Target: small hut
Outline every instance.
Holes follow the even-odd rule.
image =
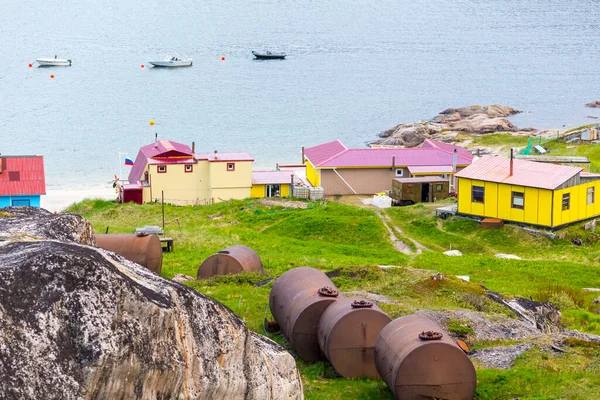
[[[404,205],[409,205],[424,202],[432,202],[438,200],[444,199],[449,197],[449,183],[448,179],[437,176],[422,176],[424,177],[398,178],[393,179],[391,196],[395,204]]]

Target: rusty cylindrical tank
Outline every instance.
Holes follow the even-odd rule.
[[[323,353],[340,375],[347,378],[363,377],[378,378],[374,362],[374,348],[376,340],[381,330],[391,321],[390,317],[370,301],[357,297],[339,299],[328,307],[321,316],[318,328],[318,337],[319,345]]]
[[[135,234],[96,234],[95,237],[97,247],[112,251],[124,257],[149,269],[159,275],[162,268],[162,247],[159,239],[157,235],[152,235],[138,236]]]
[[[443,332],[440,326],[426,317],[411,315],[396,319],[383,328],[375,344],[375,364],[379,374],[399,400],[412,399],[435,398],[454,400],[472,400],[476,387],[476,373],[473,365],[467,356],[447,333]]]
[[[250,248],[242,245],[235,245],[227,248],[207,258],[200,266],[198,270],[197,279],[205,279],[217,275],[221,275],[236,274],[244,272],[263,272],[263,267],[262,262],[258,254]]]
[[[337,300],[338,291],[330,279],[322,272],[316,269],[308,267],[300,267],[289,270],[278,278],[274,283],[271,291],[269,303],[271,312],[298,355],[307,362],[321,361],[322,356],[317,337],[317,327],[322,314],[329,305]]]

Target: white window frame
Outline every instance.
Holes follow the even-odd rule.
[[[404,169],[402,168],[396,168],[395,171],[395,176],[398,177],[403,177],[404,175]]]

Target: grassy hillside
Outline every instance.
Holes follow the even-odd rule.
[[[307,265],[326,271],[340,270],[333,282],[343,291],[363,291],[387,296],[395,302],[380,306],[393,318],[424,308],[442,310],[462,309],[482,311],[491,317],[506,316],[506,311],[483,296],[484,287],[509,295],[517,295],[557,303],[563,313],[565,325],[592,333],[600,333],[600,315],[594,313],[593,293],[581,291],[582,287],[600,287],[600,246],[595,234],[583,231],[579,226],[568,228],[563,239],[553,240],[543,236],[533,236],[516,227],[506,226],[500,230],[482,230],[471,220],[453,218],[446,220],[435,219],[432,206],[419,205],[382,211],[329,202],[297,204],[307,208],[286,208],[289,204],[268,207],[257,200],[231,202],[202,207],[183,207],[165,206],[165,235],[175,239],[175,252],[165,254],[162,275],[170,279],[176,272],[195,276],[198,266],[206,257],[230,245],[243,244],[254,248],[263,259],[267,277],[275,277],[293,267]],[[530,398],[593,398],[600,383],[600,346],[574,343],[563,353],[550,353],[535,348],[520,356],[515,366],[507,371],[478,367],[477,399]],[[262,320],[269,317],[268,298],[272,283],[255,287],[265,276],[251,274],[216,278],[192,282],[190,286],[222,302],[245,320],[251,330],[264,334]],[[391,394],[383,382],[371,380],[350,380],[333,377],[333,371],[321,363],[309,365],[299,360],[298,364],[305,384],[306,399],[392,399]],[[143,225],[161,225],[161,208],[159,204],[134,205],[117,205],[110,202],[89,200],[72,206],[68,211],[78,213],[89,219],[97,232],[130,233]],[[383,212],[397,228],[398,236],[410,237],[428,248],[422,253],[404,254],[396,250],[377,212]],[[431,284],[432,270],[449,275],[441,284]],[[521,261],[495,258],[496,253],[516,254],[526,260]],[[448,257],[441,253],[451,248],[463,251],[464,257]],[[570,244],[573,237],[583,237],[584,245],[580,247]],[[290,347],[281,335],[268,335],[286,347]],[[485,347],[491,344],[469,339],[470,346]],[[458,279],[453,275],[470,275],[471,284]],[[377,265],[394,265],[402,267],[382,270]]]

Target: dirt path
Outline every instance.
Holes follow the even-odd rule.
[[[384,213],[380,210],[377,210],[376,213],[378,217],[382,220],[383,224],[389,232],[389,236],[396,250],[408,255],[415,254],[421,254],[423,250],[428,250],[426,247],[415,240],[405,235],[401,228],[395,225],[389,217]],[[410,241],[414,245],[415,251],[404,241],[406,240]],[[401,236],[405,240],[399,239],[397,235]]]

